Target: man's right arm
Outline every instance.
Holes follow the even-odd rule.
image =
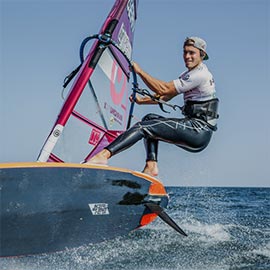
[[[133,66],[134,70],[141,78],[147,86],[147,87],[158,95],[166,97],[170,99],[174,96],[178,94],[177,92],[173,81],[169,82],[167,82],[157,79],[153,77],[149,74],[144,71],[137,63],[133,63]]]

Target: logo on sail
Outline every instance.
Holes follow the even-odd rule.
[[[129,0],[127,6],[127,12],[130,23],[131,29],[133,33],[134,31],[136,18],[135,17],[135,4],[134,0]]]
[[[129,37],[125,29],[124,23],[123,25],[122,23],[120,30],[119,29],[118,40],[119,46],[124,53],[125,54],[129,57],[127,58],[131,58],[132,50],[132,48]]]
[[[93,128],[91,133],[90,136],[88,143],[94,145],[95,145],[99,142],[101,135],[101,131],[97,129]]]

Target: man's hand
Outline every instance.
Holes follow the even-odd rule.
[[[135,101],[133,98],[133,93],[129,98],[130,102],[136,102],[138,104],[142,104],[144,99],[143,97],[137,94],[135,96]]]
[[[156,104],[157,102],[152,100],[150,97],[146,96],[142,96],[138,94],[136,94],[135,99],[134,101],[133,96],[132,94],[129,98],[129,100],[132,102],[136,102],[136,104]]]
[[[134,72],[138,74],[142,72],[140,71],[142,70],[141,68],[136,62],[132,62],[132,67],[133,65]]]

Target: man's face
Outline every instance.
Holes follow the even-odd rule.
[[[183,56],[186,67],[190,70],[194,68],[199,65],[202,61],[202,59],[200,55],[200,51],[199,49],[192,46],[184,46]]]

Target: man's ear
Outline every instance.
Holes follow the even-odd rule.
[[[204,59],[206,55],[205,52],[204,52],[200,50],[200,56],[202,59],[203,60]]]

